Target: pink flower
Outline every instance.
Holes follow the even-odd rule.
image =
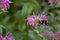
[[[0,40],[3,40],[3,38],[1,34],[0,35]]]
[[[32,16],[28,17],[28,24],[33,26],[35,21],[35,16]]]
[[[54,1],[55,0],[49,0],[50,5],[53,5]]]
[[[13,38],[8,35],[7,34],[4,38],[0,33],[0,40],[15,40]]]
[[[60,36],[60,30],[59,30],[56,35],[56,40],[59,40]]]
[[[3,8],[3,4],[1,2],[0,5],[0,10]]]
[[[36,17],[38,18],[36,19],[39,19],[48,20],[47,16],[42,14],[38,14]]]
[[[59,3],[60,3],[60,0],[48,0],[51,6],[52,5],[56,2]]]
[[[27,18],[28,22],[28,24],[36,28],[38,28],[38,26],[42,24],[43,25],[45,25],[47,22],[47,18],[48,20],[47,16],[43,15],[44,14],[40,14],[38,15],[33,15]]]
[[[59,3],[60,1],[60,0],[55,0]]]
[[[48,36],[52,37],[53,40],[60,40],[60,30],[55,34],[51,31],[44,31],[43,33],[44,35],[48,35]]]
[[[10,5],[8,4],[13,3],[11,1],[7,0],[1,0],[0,6],[1,5],[3,5],[4,9],[6,10],[10,8]]]
[[[27,18],[28,22],[29,25],[34,26],[35,26],[35,28],[39,25],[37,24],[39,23],[35,22],[36,16],[32,15],[34,16],[31,16]]]
[[[46,31],[42,33],[45,35],[47,35],[53,38],[55,37],[54,33],[51,31]]]

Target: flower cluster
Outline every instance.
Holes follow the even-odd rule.
[[[5,10],[9,9],[10,5],[8,4],[13,3],[11,1],[7,0],[0,0],[0,9],[5,9]]]
[[[7,34],[4,38],[0,33],[0,40],[15,40],[12,38],[8,35]]]
[[[52,5],[56,2],[60,3],[60,0],[49,0],[49,3]]]
[[[39,28],[37,27],[41,25],[44,26],[47,24],[47,20],[48,20],[47,16],[42,14],[38,14],[40,15],[33,15],[27,18],[28,22],[28,24],[36,28]]]
[[[49,36],[54,40],[59,40],[60,38],[60,30],[55,34],[51,31],[47,31],[43,32],[44,35],[48,35]]]

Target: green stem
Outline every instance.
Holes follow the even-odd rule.
[[[26,40],[29,40],[28,34],[29,28],[26,24],[26,31],[25,29],[26,33]]]

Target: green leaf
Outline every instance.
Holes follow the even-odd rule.
[[[34,13],[34,14],[38,13],[39,8],[39,4],[35,1],[30,2],[29,3],[27,2],[28,3],[23,3],[23,4],[22,14],[20,14],[24,17],[26,17]]]
[[[10,16],[8,15],[2,20],[2,24],[4,24],[4,25],[8,24],[8,22],[10,18]]]

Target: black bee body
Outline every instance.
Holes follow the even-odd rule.
[[[45,20],[43,20],[38,22],[41,24],[47,24],[47,21]]]

